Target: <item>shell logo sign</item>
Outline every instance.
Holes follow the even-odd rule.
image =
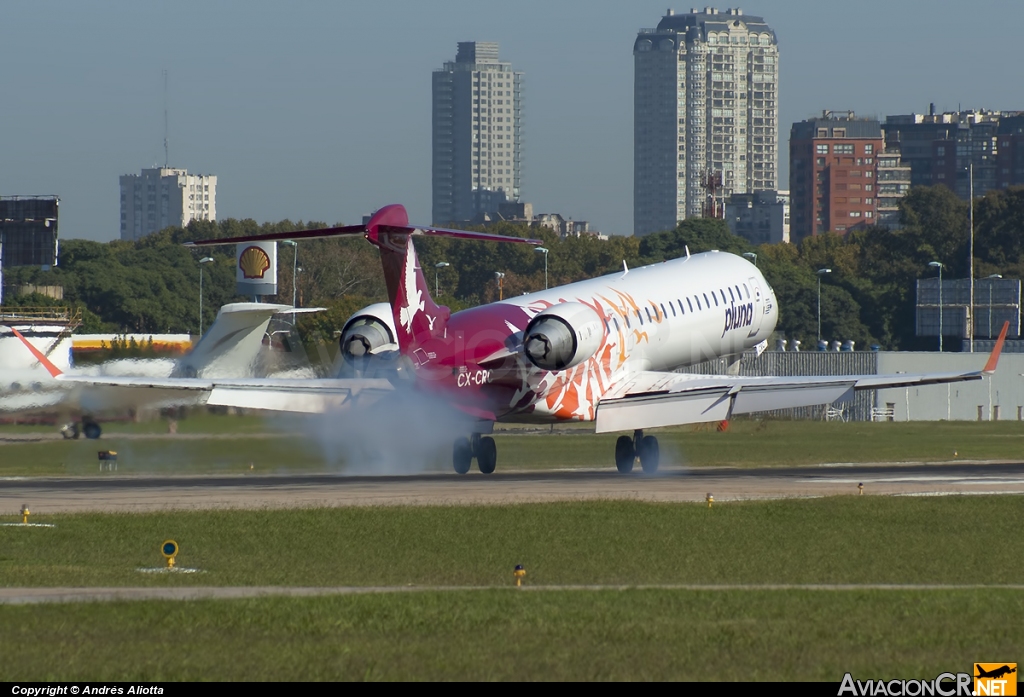
[[[238,259],[238,265],[245,279],[263,279],[265,272],[270,268],[270,259],[268,254],[264,250],[257,246],[249,246],[243,250]]]
[[[240,243],[236,245],[236,286],[238,294],[249,296],[273,295],[277,293],[277,244],[273,241],[261,241],[257,242]]]

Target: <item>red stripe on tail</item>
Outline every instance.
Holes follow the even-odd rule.
[[[23,343],[33,355],[44,367],[51,375],[55,378],[61,375],[62,371],[58,368],[40,351],[25,338],[17,329],[12,326],[11,330]]]

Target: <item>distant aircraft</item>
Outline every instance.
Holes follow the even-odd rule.
[[[778,320],[778,301],[761,272],[740,256],[714,251],[632,269],[596,278],[452,313],[433,301],[411,239],[419,235],[537,245],[542,241],[431,227],[410,227],[404,207],[392,204],[377,211],[364,225],[196,242],[198,246],[254,241],[360,235],[379,249],[390,302],[362,309],[346,323],[339,342],[349,365],[364,365],[369,357],[392,356],[396,373],[409,377],[417,389],[477,420],[474,429],[453,443],[453,466],[457,473],[467,473],[474,458],[483,474],[493,472],[498,458],[494,440],[489,436],[494,422],[546,423],[595,420],[597,432],[633,432],[619,436],[613,457],[619,472],[630,472],[637,458],[645,472],[656,472],[660,458],[658,440],[643,429],[718,420],[752,412],[830,403],[851,396],[854,390],[923,385],[978,379],[994,371],[1009,326],[1007,322],[983,370],[961,373],[784,377],[677,374],[670,370],[727,355],[735,370],[745,349],[763,349]],[[300,412],[323,412],[356,400],[361,394],[391,391],[395,378],[356,377],[322,380],[131,379],[64,376],[75,383],[198,392],[211,404]]]
[[[289,305],[244,302],[225,305],[219,311],[215,321],[192,349],[178,360],[162,359],[121,359],[62,373],[13,326],[12,331],[30,350],[38,362],[35,368],[6,370],[0,365],[0,413],[25,413],[54,412],[65,415],[82,414],[81,422],[72,422],[63,432],[69,437],[99,438],[102,431],[94,416],[100,412],[150,406],[177,405],[200,402],[199,395],[177,391],[166,391],[142,393],[138,390],[88,383],[87,378],[100,379],[114,375],[136,379],[179,377],[204,377],[235,378],[253,375],[270,320],[275,314],[318,311],[323,308],[296,309]],[[70,377],[86,378],[81,382],[73,382]]]

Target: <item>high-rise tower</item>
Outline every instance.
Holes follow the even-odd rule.
[[[656,29],[641,29],[634,44],[634,234],[643,235],[672,228],[682,219],[702,215],[706,194],[701,182],[720,174],[722,187],[716,194],[720,201],[732,194],[778,189],[778,54],[776,34],[760,17],[746,16],[740,8],[721,11],[708,7],[678,15],[669,10]]]
[[[433,200],[432,221],[438,225],[471,219],[478,213],[496,211],[499,203],[519,198],[522,173],[522,95],[523,73],[513,71],[511,64],[498,61],[498,44],[490,42],[459,42],[455,62],[446,62],[443,68],[433,73],[432,100],[433,161],[432,170]]]
[[[120,207],[121,211],[120,232],[122,240],[134,241],[170,226],[187,226],[191,220],[216,221],[216,195],[217,175],[191,175],[184,169],[162,167],[141,170],[141,175],[121,175],[120,180]]]

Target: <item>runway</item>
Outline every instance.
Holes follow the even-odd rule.
[[[45,522],[45,514],[95,511],[116,512],[171,510],[402,505],[488,505],[576,500],[619,499],[664,502],[703,502],[709,492],[717,502],[859,494],[858,484],[863,484],[863,495],[932,496],[936,495],[1024,494],[1024,462],[955,462],[951,463],[896,463],[869,465],[835,464],[781,468],[708,468],[670,469],[651,477],[639,473],[621,475],[611,469],[499,472],[492,475],[442,473],[399,476],[348,476],[329,474],[174,476],[127,476],[111,473],[105,476],[72,478],[0,478],[0,515],[13,516],[27,503],[33,513],[33,522]]]

